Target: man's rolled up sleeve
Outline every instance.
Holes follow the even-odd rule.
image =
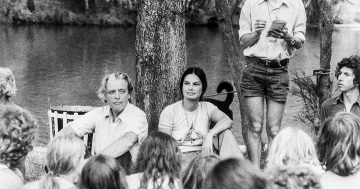
[[[132,132],[136,134],[138,138],[138,142],[139,144],[147,137],[148,131],[148,123],[146,118],[146,114],[143,112],[142,112],[137,116],[138,118],[134,122],[130,130]]]
[[[95,122],[96,122],[95,118],[97,117],[97,110],[95,109],[81,116],[73,121],[74,122],[69,123],[69,125],[75,132],[77,136],[82,137],[87,134],[93,133],[95,126]]]
[[[306,39],[305,40],[306,26],[306,14],[305,10],[304,5],[301,0],[300,2],[299,0],[299,11],[295,21],[294,28],[294,34],[292,35],[299,37],[302,42],[303,43],[304,43]]]
[[[240,14],[239,25],[239,40],[244,35],[252,32],[252,23],[250,13],[250,0],[246,0],[243,6]]]

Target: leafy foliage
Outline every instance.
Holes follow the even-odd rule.
[[[292,73],[295,77],[294,81],[292,82],[296,85],[295,86],[291,91],[291,93],[295,96],[299,97],[303,104],[303,107],[299,114],[294,116],[295,118],[296,119],[312,127],[317,131],[319,129],[320,125],[320,115],[319,92],[319,84],[314,81],[314,79],[310,77],[304,77],[305,74],[302,70],[299,74],[299,72]]]

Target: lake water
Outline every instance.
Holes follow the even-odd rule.
[[[0,67],[9,67],[14,71],[18,88],[18,96],[11,98],[15,103],[31,111],[40,122],[40,127],[37,133],[37,144],[46,144],[49,139],[47,123],[47,110],[54,105],[78,105],[101,106],[102,104],[95,95],[103,75],[117,71],[127,72],[133,79],[135,75],[135,28],[114,28],[57,26],[0,26]],[[230,67],[223,65],[223,48],[220,34],[218,28],[192,27],[187,29],[186,43],[187,47],[187,65],[203,67],[207,75],[209,86],[206,94],[214,94],[217,84],[222,80],[232,80],[230,74]],[[315,29],[309,29],[306,36],[307,40],[306,45],[296,53],[289,66],[290,71],[304,71],[306,75],[311,75],[313,70],[319,68],[319,32]],[[343,58],[355,54],[360,54],[360,28],[339,28],[334,31],[333,38],[333,49],[332,66]],[[284,125],[293,124],[302,125],[294,120],[293,116],[300,108],[294,96],[289,95],[289,101],[283,123]],[[243,142],[240,132],[240,118],[237,97],[231,107],[234,112],[234,131],[239,142]],[[219,95],[219,100],[225,97]]]

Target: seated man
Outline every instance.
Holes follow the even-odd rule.
[[[63,129],[60,134],[75,134],[80,137],[84,136],[86,134],[94,133],[92,153],[96,154],[101,153],[118,159],[123,167],[128,171],[132,164],[132,155],[136,157],[136,150],[138,145],[147,135],[148,125],[145,113],[135,106],[129,103],[130,95],[133,89],[132,85],[128,76],[123,73],[114,73],[104,77],[100,88],[98,92],[98,97],[108,105],[96,108],[77,119],[68,126]]]
[[[338,64],[335,73],[335,75],[338,81],[338,88],[341,93],[333,98],[329,99],[322,104],[320,111],[320,118],[322,124],[326,118],[330,117],[334,117],[337,113],[342,111],[351,112],[360,117],[360,97],[359,93],[360,75],[360,56],[355,56],[357,55],[342,59]]]

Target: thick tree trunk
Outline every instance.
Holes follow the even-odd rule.
[[[243,103],[243,98],[240,92],[240,84],[242,73],[244,66],[244,62],[240,58],[237,42],[234,31],[232,25],[230,10],[228,0],[216,0],[217,17],[218,19],[220,30],[222,34],[222,38],[225,56],[225,64],[229,64],[232,69],[232,75],[234,82],[235,87],[238,95],[240,112],[241,112],[242,132],[243,137],[246,142],[247,137],[247,133],[249,125],[248,120],[245,113],[245,107]]]
[[[186,64],[185,29],[184,7],[182,1],[174,0],[143,0],[139,2],[136,32],[136,101],[137,106],[144,110],[146,113],[149,125],[149,132],[156,131],[157,129],[159,116],[164,107],[180,99],[179,81]]]
[[[318,83],[319,83],[319,102],[320,106],[327,98],[328,100],[331,96],[331,82],[329,73],[330,69],[330,65],[332,52],[332,46],[333,20],[333,4],[332,0],[319,0],[320,16],[319,26],[320,28],[320,69],[323,72],[320,72],[319,79]]]

